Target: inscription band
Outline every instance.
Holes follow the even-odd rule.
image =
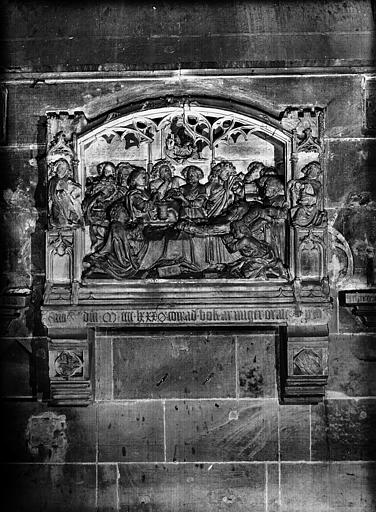
[[[43,313],[43,322],[47,327],[70,326],[83,327],[87,325],[114,325],[119,324],[124,325],[167,324],[204,324],[255,323],[264,322],[269,323],[273,322],[282,323],[296,319],[295,309],[291,307],[279,307],[281,308],[237,309],[195,308],[173,309],[105,309],[101,310],[81,309],[77,310],[69,309],[57,311],[45,309]],[[300,318],[302,322],[313,321],[321,321],[323,317],[323,309],[316,307],[305,308]]]

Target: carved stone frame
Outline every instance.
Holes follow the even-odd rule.
[[[273,325],[282,329],[280,363],[281,401],[285,403],[315,403],[323,398],[327,376],[328,323],[331,309],[327,273],[327,227],[325,221],[316,226],[301,226],[291,221],[289,225],[289,266],[291,278],[289,282],[260,282],[243,279],[193,280],[172,280],[111,282],[98,279],[89,281],[82,280],[82,260],[84,253],[84,232],[82,227],[66,228],[49,227],[46,237],[47,251],[47,278],[42,316],[51,338],[50,352],[56,360],[56,345],[62,352],[71,350],[75,339],[80,347],[86,376],[80,388],[73,375],[64,377],[64,393],[60,393],[56,377],[51,377],[51,397],[55,403],[88,403],[92,398],[90,377],[88,330],[97,327],[123,327],[170,325],[245,325],[250,328],[262,325]],[[325,171],[321,146],[324,113],[321,109],[303,108],[299,106],[282,111],[279,120],[246,107],[235,114],[266,127],[284,142],[286,182],[292,183],[300,179],[299,170],[308,162],[318,162]],[[111,113],[89,122],[81,112],[48,112],[47,165],[62,157],[68,160],[73,170],[75,179],[84,186],[85,179],[83,146],[88,139],[95,136],[105,126],[110,127],[131,114],[129,107],[124,107],[124,112]],[[315,264],[320,270],[313,275],[304,273],[301,263],[301,243],[309,239],[319,247]],[[186,100],[182,98],[166,102],[158,101],[156,107],[168,110],[185,108]],[[197,99],[191,103],[194,109],[216,109],[219,102]],[[324,206],[321,196],[317,207],[325,220]],[[320,187],[324,189],[323,174]]]

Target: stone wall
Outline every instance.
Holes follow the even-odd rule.
[[[362,308],[347,304],[344,291],[375,289],[376,209],[376,139],[373,6],[371,1],[263,2],[124,2],[35,2],[10,1],[4,4],[1,103],[4,115],[0,148],[3,196],[1,205],[3,278],[1,372],[3,460],[8,463],[3,481],[10,509],[34,511],[85,510],[173,511],[250,510],[267,512],[336,511],[370,512],[376,509],[376,397],[374,297]],[[45,396],[48,387],[47,340],[40,313],[45,275],[46,183],[45,153],[46,111],[72,109],[93,118],[119,105],[149,104],[151,99],[169,96],[204,96],[259,107],[275,115],[294,104],[325,108],[325,199],[330,225],[345,237],[350,246],[355,270],[344,275],[339,254],[333,251],[330,268],[333,305],[329,346],[329,380],[325,402],[318,405],[279,405],[276,369],[276,332],[270,329],[251,332],[196,329],[188,334],[163,332],[138,338],[122,332],[100,331],[96,337],[96,354],[109,359],[110,374],[96,378],[96,402],[86,407],[52,407]]]

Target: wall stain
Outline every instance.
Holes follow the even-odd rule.
[[[32,415],[28,421],[25,434],[27,442],[27,446],[32,459],[39,462],[65,462],[68,445],[67,432],[67,425],[66,416],[57,414],[51,411],[36,415]]]

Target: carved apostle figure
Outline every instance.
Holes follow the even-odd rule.
[[[155,206],[157,194],[151,194],[148,190],[148,177],[145,169],[141,167],[136,167],[130,174],[128,180],[129,190],[126,195],[125,202],[131,221],[140,220],[151,220],[156,218],[157,211]]]
[[[229,250],[239,252],[242,256],[236,261],[228,265],[229,273],[239,277],[267,279],[269,277],[287,277],[287,272],[281,261],[270,243],[265,240],[263,234],[266,226],[270,224],[277,218],[283,215],[283,210],[271,207],[269,208],[259,205],[250,208],[248,212],[241,220],[231,223],[231,234],[225,237]]]
[[[151,174],[150,190],[158,193],[158,197],[160,201],[165,199],[166,193],[172,189],[177,189],[185,182],[180,178],[173,176],[174,168],[171,163],[166,160],[160,160],[159,162],[155,163],[152,169]]]
[[[102,244],[106,237],[109,225],[107,210],[110,206],[117,198],[118,191],[115,176],[115,166],[110,162],[104,162],[98,166],[99,175],[90,184],[87,188],[83,206],[85,215],[85,219],[89,226],[92,249],[95,249]]]
[[[58,228],[73,227],[78,227],[82,225],[82,215],[80,199],[81,195],[81,188],[79,184],[74,181],[71,168],[67,160],[62,157],[53,163],[53,172],[48,184],[49,208],[49,219],[51,226]]]
[[[206,192],[208,197],[206,205],[208,217],[218,216],[226,210],[234,201],[236,196],[236,191],[243,186],[242,185],[237,178],[235,165],[228,161],[223,161],[212,167],[208,180],[209,182],[206,186]]]
[[[287,204],[285,194],[284,186],[282,181],[278,175],[272,175],[267,177],[263,184],[262,189],[262,195],[264,204],[276,207],[285,207]]]
[[[253,161],[248,165],[246,174],[244,177],[243,183],[244,195],[244,199],[248,202],[262,202],[262,192],[260,182],[260,180],[264,173],[265,173],[266,167],[262,162],[258,161]]]
[[[207,214],[204,206],[207,198],[206,193],[206,189],[204,185],[200,183],[200,180],[204,178],[204,173],[199,167],[192,165],[186,167],[182,170],[182,174],[186,182],[186,184],[173,191],[171,190],[167,197],[179,201],[181,206],[180,209],[180,213],[179,217],[182,219],[201,219],[206,218]]]
[[[321,201],[322,186],[319,177],[321,173],[320,163],[316,162],[311,162],[301,169],[302,177],[295,180],[291,180],[288,185],[288,192],[290,197],[291,205],[290,213],[293,225],[301,227],[317,226],[326,221],[326,212],[321,209]]]
[[[126,197],[125,196],[129,189],[128,182],[129,177],[134,168],[129,162],[120,162],[116,167],[116,179],[118,188],[117,193],[118,198]]]
[[[97,165],[96,172],[97,170],[97,175],[92,176],[88,176],[86,180],[86,191],[85,196],[88,197],[92,196],[95,192],[95,186],[102,184],[106,181],[110,180],[115,180],[116,172],[115,165],[111,162],[102,162]]]
[[[103,243],[94,253],[85,258],[84,263],[87,268],[84,274],[87,275],[95,273],[100,273],[105,274],[116,279],[131,278],[136,274],[139,268],[142,258],[146,251],[147,246],[142,233],[142,225],[138,224],[130,223],[129,215],[125,207],[121,204],[117,204],[110,209],[110,226],[106,240]]]

